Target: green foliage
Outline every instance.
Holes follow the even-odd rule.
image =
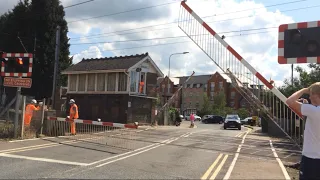
[[[237,111],[237,113],[241,119],[243,119],[249,116],[249,111],[247,109],[243,108],[239,108]]]
[[[30,89],[23,89],[21,94],[33,96],[38,99],[51,96],[52,87],[55,52],[56,27],[59,25],[61,28],[60,43],[59,64],[58,75],[63,70],[70,66],[72,62],[69,56],[69,40],[67,36],[68,29],[66,20],[64,19],[65,15],[64,9],[58,0],[47,0],[43,1],[35,0],[25,0],[19,2],[12,10],[0,16],[0,40],[0,50],[6,52],[19,52],[24,53],[25,51],[20,41],[17,37],[19,35],[24,46],[29,53],[36,53],[33,61],[32,86]],[[59,76],[58,79],[57,86],[66,85],[67,80],[65,76]]]
[[[299,73],[298,77],[294,77],[293,80],[293,84],[292,86],[291,79],[285,79],[284,81],[284,85],[278,89],[287,97],[291,95],[295,92],[303,88],[308,87],[312,84],[319,81],[320,77],[320,65],[314,64],[309,64],[308,67],[310,68],[310,72],[307,71],[299,66],[298,65],[295,69],[295,71]]]
[[[224,116],[226,113],[226,105],[227,105],[226,101],[226,97],[224,92],[222,91],[220,91],[220,92],[214,95],[213,100],[212,110],[215,115],[217,115]]]
[[[211,104],[209,98],[205,92],[203,95],[203,105],[201,109],[198,113],[199,116],[201,117],[205,115],[212,114],[212,109]]]

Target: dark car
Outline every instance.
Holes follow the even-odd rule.
[[[240,117],[236,114],[229,114],[231,115],[227,115],[224,122],[224,129],[231,128],[236,128],[240,130],[241,130],[241,124]]]
[[[211,123],[217,123],[222,124],[224,121],[223,117],[219,116],[212,115],[214,116],[210,116],[205,119],[202,120],[202,122],[206,124]]]

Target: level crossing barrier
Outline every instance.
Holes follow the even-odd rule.
[[[135,134],[138,130],[138,123],[130,124],[124,124],[109,122],[102,122],[99,120],[95,121],[91,120],[85,120],[79,119],[71,120],[68,118],[56,117],[52,117],[48,116],[46,126],[46,135],[60,138],[65,139],[73,140],[78,142],[91,143],[110,146],[116,148],[131,149],[135,149],[135,141],[136,139]],[[75,123],[76,129],[76,134],[71,134],[71,123]]]
[[[233,101],[228,102],[229,107],[239,102],[240,106],[247,107],[245,101],[255,114],[268,120],[269,125],[274,124],[274,127],[277,127],[298,146],[301,147],[303,141],[302,136],[304,128],[304,123],[302,115],[298,113],[287,105],[286,102],[287,98],[277,89],[274,80],[268,80],[255,68],[232,47],[225,41],[226,36],[221,36],[214,30],[198,15],[186,4],[186,1],[182,1],[180,6],[178,26],[215,64],[220,72],[231,84],[230,89],[231,90],[235,89],[241,96],[241,98]]]

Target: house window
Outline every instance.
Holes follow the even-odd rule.
[[[161,88],[162,90],[160,91],[164,93],[165,91],[165,85],[163,84],[162,84]]]
[[[210,100],[214,100],[214,92],[210,92]]]
[[[118,73],[108,73],[107,86],[107,91],[115,91],[116,89],[116,74]]]
[[[235,103],[234,101],[230,101],[230,106],[233,107],[234,107]]]
[[[97,74],[97,91],[105,91],[105,79],[106,75],[102,73],[98,73],[100,74]]]
[[[95,91],[95,78],[96,74],[88,74],[88,80],[87,87],[87,91]]]
[[[118,91],[126,91],[127,89],[127,75],[124,73],[119,73],[118,84]]]
[[[231,93],[231,99],[235,99],[235,92],[233,90]]]
[[[69,75],[69,91],[76,91],[77,79],[77,75]]]
[[[197,88],[200,88],[201,84],[197,84]]]
[[[130,91],[133,92],[137,92],[137,78],[138,72],[134,71],[131,71],[130,74]]]
[[[210,85],[210,90],[213,91],[214,91],[215,86],[215,82],[211,82]]]
[[[167,93],[171,93],[171,84],[168,84]]]
[[[86,76],[88,75],[84,74],[79,74],[78,90],[79,91],[85,91],[86,81]]]
[[[219,82],[219,88],[220,90],[223,89],[223,82]]]

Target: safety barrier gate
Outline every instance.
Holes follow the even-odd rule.
[[[270,82],[265,78],[241,56],[224,40],[224,36],[220,36],[205,22],[187,5],[185,1],[182,1],[179,16],[178,26],[215,64],[222,72],[229,76],[232,85],[253,108],[257,108],[259,112],[263,113],[269,119],[273,121],[276,126],[297,145],[301,148],[302,142],[302,135],[304,127],[301,115],[294,112],[286,103],[287,98]]]
[[[59,139],[65,139],[72,140],[68,143],[88,143],[101,145],[105,145],[117,148],[134,150],[140,143],[138,139],[137,132],[143,131],[138,129],[138,125],[132,124],[123,124],[117,123],[96,121],[88,120],[76,119],[72,121],[67,118],[57,117],[47,117],[46,130],[46,135],[49,136],[56,137]],[[75,127],[76,134],[75,135],[71,133],[71,124],[74,123]]]

